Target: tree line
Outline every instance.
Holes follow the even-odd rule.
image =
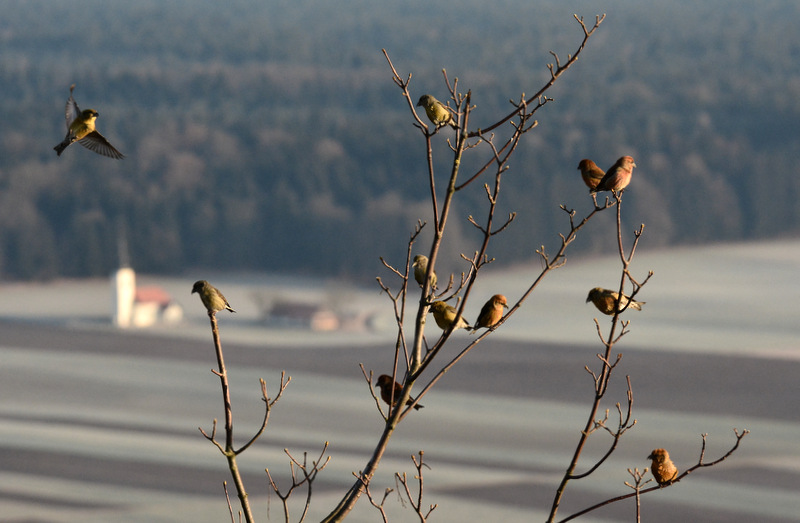
[[[535,6],[510,0],[491,6],[465,1],[456,15],[446,4],[415,2],[395,6],[364,0],[340,8],[309,2],[234,2],[112,3],[93,1],[63,6],[34,1],[12,6],[0,22],[2,107],[5,122],[0,159],[0,279],[103,275],[119,264],[117,244],[124,234],[134,267],[145,272],[178,273],[194,267],[239,270],[292,271],[373,279],[379,256],[399,255],[410,224],[426,217],[429,189],[410,174],[425,171],[406,113],[406,102],[391,86],[380,49],[387,48],[404,70],[414,70],[410,92],[446,95],[441,69],[472,88],[471,128],[487,124],[486,117],[508,110],[521,85],[538,86],[547,74],[548,51],[567,53],[571,14],[582,6]],[[594,67],[574,67],[572,81],[554,88],[540,128],[519,150],[509,172],[517,188],[497,212],[518,212],[518,218],[496,245],[509,264],[535,256],[520,240],[554,228],[560,218],[559,202],[585,200],[576,164],[586,156],[606,168],[625,152],[637,160],[636,192],[627,199],[632,212],[653,230],[649,247],[794,235],[800,230],[800,183],[792,170],[800,126],[800,66],[797,42],[774,35],[793,34],[799,7],[790,1],[766,2],[754,11],[743,2],[708,2],[698,6],[679,1],[650,6],[610,2],[603,32],[582,58]],[[64,137],[63,107],[73,82],[78,105],[99,110],[98,129],[127,156],[117,163],[74,146],[58,159],[51,147]],[[474,233],[466,218],[485,195],[481,187],[469,187],[461,200],[443,252],[455,260]],[[591,238],[576,250],[603,253],[615,247]]]

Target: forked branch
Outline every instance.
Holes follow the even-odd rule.
[[[324,457],[329,444],[327,440],[318,458],[309,465],[307,452],[304,452],[302,462],[292,456],[288,449],[283,450],[290,459],[291,484],[285,493],[282,493],[276,482],[271,475],[269,469],[265,469],[271,489],[278,497],[282,503],[284,511],[285,521],[290,521],[290,515],[288,501],[295,489],[306,484],[306,497],[303,511],[298,522],[304,521],[309,509],[312,495],[312,490],[313,484],[317,476],[327,465],[330,461],[330,456]]]
[[[438,504],[429,505],[425,511],[422,506],[424,481],[422,469],[424,467],[431,468],[423,462],[423,457],[424,453],[421,449],[418,453],[419,459],[412,455],[411,457],[417,472],[413,478],[417,480],[417,495],[415,496],[411,493],[410,482],[406,473],[395,473],[396,478],[404,488],[404,492],[411,506],[417,515],[421,523],[425,523],[432,512],[437,508]]]
[[[741,433],[735,428],[733,429],[736,439],[734,445],[721,457],[709,463],[704,462],[707,434],[702,434],[702,445],[699,459],[696,464],[692,466],[670,483],[662,486],[655,486],[642,490],[636,489],[635,492],[612,498],[586,508],[559,521],[559,523],[565,523],[604,506],[636,496],[650,493],[671,486],[687,476],[696,470],[703,468],[712,467],[721,463],[733,454],[739,447],[741,441],[750,431],[745,429]]]

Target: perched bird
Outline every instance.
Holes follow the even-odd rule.
[[[504,308],[508,308],[506,296],[500,294],[496,294],[487,301],[482,308],[473,328],[473,332],[482,327],[490,328],[494,326],[502,317],[504,313]]]
[[[414,269],[414,277],[416,281],[420,286],[424,286],[425,279],[428,267],[428,258],[423,255],[415,255],[412,266]],[[437,277],[435,271],[431,275],[431,288],[435,289],[437,285]]]
[[[383,374],[379,377],[376,383],[381,389],[381,397],[385,403],[389,404],[393,407],[397,405],[399,399],[402,392],[402,385],[392,380],[391,376]],[[414,409],[418,410],[425,407],[420,404],[414,405]],[[406,405],[411,405],[414,401],[410,398],[406,403]],[[394,404],[391,404],[392,396],[394,399]]]
[[[63,141],[53,148],[59,157],[64,149],[76,141],[85,147],[99,154],[116,159],[121,159],[125,156],[111,145],[95,128],[95,122],[99,113],[92,109],[80,110],[72,95],[75,85],[70,86],[70,96],[66,104],[65,114],[67,133]]]
[[[651,465],[651,472],[656,481],[661,485],[669,484],[677,478],[679,472],[677,468],[671,460],[668,451],[662,448],[657,448],[652,451],[648,458],[652,460]]]
[[[580,170],[582,178],[587,187],[591,190],[595,189],[606,173],[601,169],[590,159],[581,159],[577,168]]]
[[[589,291],[586,302],[591,301],[601,313],[608,315],[613,315],[615,311],[615,305],[619,299],[619,310],[623,309],[627,306],[632,309],[642,310],[642,306],[647,302],[640,302],[633,300],[628,296],[623,293],[621,301],[617,292],[599,287],[596,287]]]
[[[597,185],[589,192],[612,191],[617,192],[621,191],[627,187],[631,180],[633,169],[636,165],[632,156],[623,156],[609,169]]]
[[[437,100],[434,96],[425,94],[421,96],[416,106],[422,106],[424,109],[429,119],[437,128],[448,125],[454,129],[459,129],[452,114],[446,105]]]
[[[453,324],[457,314],[457,309],[449,305],[442,301],[436,301],[431,304],[430,309],[438,326],[445,331]],[[467,329],[471,328],[467,321],[461,316],[457,324],[453,326],[453,330],[462,328]]]
[[[215,313],[222,310],[227,310],[231,312],[236,312],[230,305],[222,293],[208,282],[204,280],[199,280],[194,283],[191,293],[198,293],[203,304],[209,313]]]

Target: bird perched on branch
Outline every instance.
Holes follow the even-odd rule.
[[[502,317],[504,313],[504,309],[508,308],[506,296],[500,294],[496,294],[487,301],[482,308],[473,328],[473,332],[482,327],[490,328],[494,326]]]
[[[609,169],[597,185],[590,192],[610,191],[619,192],[627,187],[631,180],[633,169],[636,165],[632,156],[623,156]]]
[[[581,176],[586,186],[591,190],[595,189],[606,173],[597,166],[595,162],[589,159],[582,159],[579,163],[578,168],[581,172]]]
[[[672,483],[677,477],[679,472],[677,468],[671,460],[668,451],[662,448],[657,448],[652,451],[648,458],[651,459],[651,473],[655,479],[661,486]]]
[[[623,293],[621,301],[618,293],[612,290],[596,287],[589,291],[586,302],[591,301],[601,313],[608,315],[613,315],[615,311],[615,305],[619,300],[619,309],[620,311],[626,307],[642,311],[642,306],[647,302],[640,302],[633,300],[628,296]]]
[[[414,269],[414,276],[415,280],[420,286],[424,286],[425,279],[428,268],[428,258],[423,255],[415,255],[412,266]],[[435,289],[437,285],[437,277],[435,271],[431,275],[431,288]]]
[[[198,293],[203,304],[209,313],[215,313],[222,310],[227,310],[233,313],[236,312],[230,305],[222,293],[208,282],[204,280],[199,280],[194,283],[191,293]]]
[[[448,125],[454,129],[459,129],[452,114],[446,105],[437,100],[436,98],[431,95],[426,94],[421,96],[416,106],[422,106],[424,109],[428,118],[437,128]]]
[[[457,309],[447,304],[443,301],[436,301],[431,304],[430,310],[433,314],[437,324],[442,330],[447,331],[455,321],[457,313]],[[471,327],[462,315],[453,327],[453,331],[461,328],[466,329],[470,329]]]
[[[99,113],[92,109],[80,110],[73,97],[74,83],[70,88],[70,95],[65,108],[65,116],[67,133],[63,141],[54,147],[58,156],[70,145],[76,141],[88,149],[105,156],[116,159],[121,159],[125,156],[111,145],[95,128],[95,122]]]
[[[397,405],[399,399],[402,392],[402,386],[398,383],[392,380],[392,377],[386,374],[379,376],[376,385],[380,387],[382,400],[393,407]],[[418,410],[425,407],[420,404],[414,405],[414,409]],[[413,400],[409,399],[406,403],[406,405],[413,405]],[[394,399],[394,404],[391,404],[392,396]]]

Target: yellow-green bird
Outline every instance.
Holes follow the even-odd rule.
[[[428,268],[428,258],[423,255],[415,255],[412,266],[414,270],[414,276],[415,280],[420,286],[424,286],[425,279]],[[431,275],[431,288],[435,289],[437,285],[437,277],[435,271]]]
[[[233,313],[236,312],[230,305],[222,293],[208,282],[204,280],[199,280],[194,283],[191,293],[198,293],[203,304],[209,313],[215,313],[222,310],[227,310]]]
[[[504,313],[504,309],[508,309],[507,298],[501,294],[496,294],[489,299],[483,306],[473,329],[475,331],[480,328],[491,328],[501,319]]]
[[[431,304],[430,309],[438,326],[445,331],[452,326],[457,314],[457,309],[447,304],[443,301],[436,301]],[[467,329],[471,328],[468,322],[461,316],[453,328],[453,330],[460,329],[460,328]]]
[[[65,115],[67,133],[63,141],[54,147],[58,157],[70,145],[76,141],[88,149],[99,154],[115,159],[121,159],[125,156],[111,145],[95,128],[95,122],[99,113],[92,109],[80,110],[73,97],[74,83],[70,88],[70,96],[66,104]]]
[[[421,96],[416,106],[422,106],[424,109],[428,118],[437,128],[448,125],[454,129],[459,129],[452,114],[446,105],[437,100],[436,98],[431,95],[426,94]]]
[[[586,302],[591,301],[601,313],[608,315],[613,315],[615,305],[619,298],[618,292],[610,290],[596,287],[589,291]],[[647,302],[640,302],[633,300],[628,296],[623,294],[619,304],[619,309],[623,310],[627,305],[629,309],[642,310],[642,306]]]

